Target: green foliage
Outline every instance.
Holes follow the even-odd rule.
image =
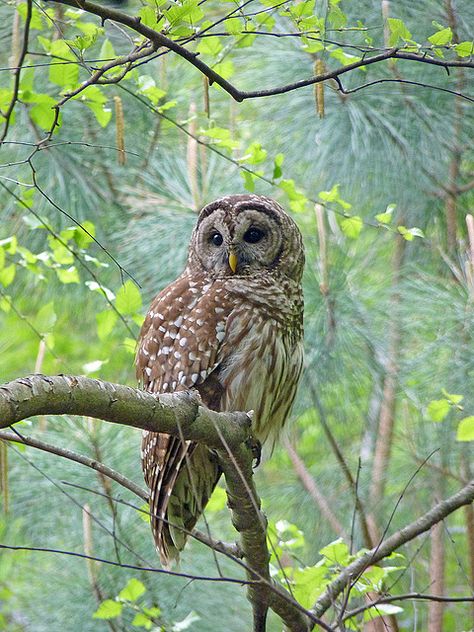
[[[122,62],[103,73],[100,84],[84,86],[96,72],[145,45],[142,36],[82,11],[41,2],[33,5],[30,39],[1,161],[2,224],[0,228],[0,339],[2,379],[9,380],[38,369],[46,373],[83,373],[135,385],[133,362],[137,332],[151,296],[182,272],[196,209],[223,194],[246,190],[273,196],[298,220],[306,246],[305,296],[306,368],[289,431],[299,454],[346,533],[351,531],[355,498],[320,424],[323,414],[354,478],[359,471],[358,494],[383,531],[398,504],[389,532],[412,521],[434,502],[431,492],[440,482],[431,462],[451,474],[440,481],[446,495],[455,491],[464,458],[469,460],[473,431],[472,295],[465,216],[472,208],[471,180],[473,123],[466,99],[414,83],[469,93],[470,69],[450,71],[405,61],[366,65],[339,77],[348,94],[339,93],[335,81],[324,82],[325,117],[316,116],[313,87],[235,104],[215,83],[208,87],[209,109],[205,107],[202,75],[186,61],[161,48],[131,67]],[[473,5],[466,0],[456,3],[457,37],[440,3],[393,2],[385,35],[379,9],[343,2],[257,2],[237,10],[237,3],[149,0],[123,10],[179,43],[241,89],[267,89],[314,76],[316,58],[328,72],[393,47],[438,61],[468,61],[473,54]],[[251,626],[244,590],[222,584],[204,584],[142,573],[128,583],[130,571],[97,564],[97,578],[105,601],[97,606],[85,563],[50,554],[1,552],[2,630],[19,619],[36,632],[64,628],[92,632],[107,624],[96,617],[102,612],[120,629],[227,629],[236,632]],[[103,490],[96,473],[27,448],[26,454],[57,487],[10,450],[10,513],[4,518],[9,529],[22,516],[16,531],[1,532],[2,542],[84,550],[81,515],[59,481],[75,482],[86,489],[69,491],[81,506],[88,502],[101,523],[113,529],[116,540],[94,521],[92,531],[94,551],[112,560],[157,564],[146,512],[108,501],[86,490]],[[296,598],[309,607],[333,577],[356,556],[314,504],[294,472],[286,451],[280,445],[255,473],[270,524],[273,575],[286,586],[281,564]],[[84,420],[50,418],[22,426],[22,431],[101,459],[140,484],[138,433]],[[428,546],[406,550],[411,569],[403,574],[392,560],[366,571],[349,593],[349,608],[360,604],[369,591],[401,592],[428,586]],[[397,342],[395,423],[384,498],[373,508],[369,481],[392,339]],[[13,4],[0,7],[0,30],[4,41],[0,78],[0,129],[13,96],[14,37],[21,46],[27,4],[17,4],[20,29],[15,36]],[[469,555],[461,511],[447,521],[455,541],[446,551],[446,593],[466,584],[458,563]],[[411,609],[382,604],[343,624],[361,630],[365,619],[394,612],[401,628],[427,627],[426,605],[418,604],[416,623]],[[456,182],[457,250],[447,249],[445,191],[451,188],[452,146],[462,148]],[[205,512],[212,536],[234,540],[223,488],[217,487]],[[183,554],[182,569],[201,575],[218,574],[208,550],[191,541]],[[470,625],[468,606],[453,603],[443,622],[447,632]],[[123,102],[125,165],[119,162],[119,117],[113,115],[114,96]],[[359,516],[355,515],[353,551],[364,546]],[[243,577],[233,563],[218,558],[222,574]],[[410,474],[436,449],[407,491],[399,498]],[[402,266],[394,269],[398,244],[402,243]],[[322,226],[316,222],[314,204],[322,206]],[[113,483],[113,498],[127,494]],[[269,632],[282,628],[269,617]],[[65,213],[83,223],[83,231]],[[119,270],[105,249],[123,266]]]

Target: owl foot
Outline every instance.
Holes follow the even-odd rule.
[[[254,469],[260,465],[261,459],[262,447],[261,442],[251,436],[246,442],[246,446],[252,451],[252,455],[256,462],[254,466],[253,465]]]

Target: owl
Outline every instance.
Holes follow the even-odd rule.
[[[301,280],[304,263],[304,252],[299,228],[278,203],[267,197],[247,194],[226,196],[206,206],[201,210],[191,238],[186,269],[176,280],[158,294],[152,303],[140,332],[136,361],[137,377],[147,391],[157,393],[197,389],[204,404],[214,411],[253,411],[252,432],[257,441],[273,446],[288,416],[302,369],[303,303]],[[215,454],[205,446],[162,433],[143,432],[141,459],[145,480],[150,492],[151,526],[157,550],[164,565],[177,558],[186,541],[186,534],[193,529],[222,473]]]

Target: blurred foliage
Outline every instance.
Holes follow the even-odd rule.
[[[0,377],[3,382],[31,372],[86,374],[117,382],[135,384],[133,364],[136,337],[149,299],[183,270],[189,237],[199,208],[220,195],[247,190],[276,197],[292,214],[303,232],[307,255],[305,278],[306,369],[287,434],[350,541],[344,541],[298,478],[288,451],[279,446],[255,474],[270,524],[273,573],[309,606],[338,569],[366,546],[359,516],[354,517],[355,493],[328,442],[326,424],[357,483],[357,493],[382,532],[390,520],[390,532],[412,521],[436,501],[459,488],[472,462],[473,418],[474,245],[469,243],[465,219],[474,203],[473,97],[467,71],[396,60],[364,66],[340,77],[347,91],[378,80],[384,82],[344,95],[332,80],[317,91],[311,86],[281,95],[235,103],[219,86],[208,87],[197,70],[175,55],[158,51],[117,83],[89,86],[62,106],[55,130],[55,105],[116,55],[125,55],[144,42],[115,24],[65,6],[40,2],[32,5],[30,40],[0,165]],[[391,13],[385,23],[379,1],[349,1],[219,3],[186,0],[121,3],[121,9],[183,43],[235,10],[234,14],[188,45],[208,64],[243,90],[279,86],[312,76],[316,61],[330,71],[391,45],[442,59],[468,59],[472,52],[474,5],[469,0],[386,3]],[[241,631],[251,625],[244,591],[231,584],[194,581],[96,563],[93,572],[85,561],[53,553],[0,550],[0,626],[10,631],[74,630],[183,629]],[[148,525],[140,517],[141,500],[82,466],[30,448],[8,445],[1,457],[9,476],[2,478],[3,498],[10,502],[0,521],[1,543],[82,552],[89,550],[102,559],[146,567],[157,564]],[[20,424],[17,430],[99,459],[141,485],[138,432],[81,418],[44,418]],[[367,590],[430,591],[428,538],[405,546],[402,556],[365,572],[352,590],[351,608],[361,603]],[[0,110],[5,113],[10,103],[27,10],[25,1],[0,5]],[[469,595],[468,535],[464,515],[460,511],[445,521],[446,595]],[[383,495],[377,502],[371,494],[374,456],[389,372],[395,377],[394,423]],[[205,546],[192,540],[184,551],[180,571],[216,577],[216,560]],[[205,515],[214,538],[234,539],[222,488],[218,487]],[[400,630],[427,629],[427,605],[406,603],[383,612],[396,615]],[[470,627],[469,604],[451,604],[444,615],[447,632]],[[219,555],[219,570],[225,576],[243,578],[241,569]],[[87,503],[92,514],[91,541],[86,542],[82,507]],[[449,204],[454,204],[455,248],[449,240]],[[362,629],[363,615],[345,622],[349,629]],[[268,630],[280,630],[278,618],[271,616]],[[105,76],[117,80],[120,69],[112,68]]]

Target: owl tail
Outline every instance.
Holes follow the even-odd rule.
[[[168,567],[172,561],[178,561],[180,552],[185,546],[189,532],[193,529],[204,509],[221,475],[221,470],[215,457],[205,446],[197,444],[186,445],[186,448],[181,444],[184,453],[179,463],[175,462],[175,479],[168,481],[169,485],[165,494],[159,493],[155,500],[152,489],[150,505],[151,524],[156,546],[163,566]]]

